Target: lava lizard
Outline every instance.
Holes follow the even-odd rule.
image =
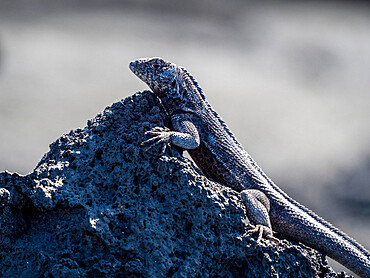
[[[153,92],[160,100],[171,121],[174,130],[157,127],[147,132],[147,134],[154,136],[143,143],[150,146],[161,145],[163,154],[167,145],[172,144],[187,150],[194,161],[206,176],[235,190],[241,192],[241,197],[246,207],[248,217],[265,236],[272,238],[272,229],[280,234],[301,242],[313,248],[322,252],[350,269],[360,276],[370,278],[370,252],[353,239],[290,197],[271,181],[237,140],[225,123],[207,101],[202,90],[193,76],[184,68],[159,58],[143,58],[131,62],[129,66],[132,72],[147,84]]]

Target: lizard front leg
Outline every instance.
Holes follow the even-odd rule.
[[[247,212],[248,219],[256,226],[252,229],[247,231],[247,233],[258,233],[258,237],[257,242],[261,240],[263,236],[274,241],[279,242],[279,240],[274,237],[272,231],[269,214],[270,208],[270,204],[268,199],[266,195],[261,191],[253,189],[249,189],[241,192],[241,199],[245,205]]]
[[[175,131],[172,131],[166,128],[156,127],[151,130],[145,133],[154,136],[154,137],[147,140],[141,143],[141,145],[150,145],[144,150],[147,151],[157,145],[162,145],[161,155],[165,153],[166,147],[170,144],[175,145],[184,149],[194,149],[200,145],[200,139],[198,131],[196,127],[191,120],[191,115],[185,114],[176,114],[171,117],[171,121]]]

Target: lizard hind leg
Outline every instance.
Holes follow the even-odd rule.
[[[270,204],[268,199],[266,195],[262,192],[258,190],[253,189],[249,189],[241,192],[241,198],[246,208],[248,218],[255,226],[251,229],[246,232],[249,234],[258,233],[258,237],[257,242],[261,240],[263,236],[271,240],[279,242],[280,241],[273,236],[272,229],[269,216]]]

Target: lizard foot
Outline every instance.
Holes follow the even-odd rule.
[[[247,230],[247,231],[244,235],[244,236],[256,233],[258,233],[257,243],[259,243],[261,241],[262,237],[264,237],[276,243],[280,243],[279,239],[275,238],[270,228],[266,226],[262,225],[258,225],[254,226],[253,225],[249,225],[249,227],[253,227],[251,229]]]
[[[144,141],[140,144],[141,146],[150,145],[143,151],[147,152],[154,147],[160,145],[162,145],[160,155],[164,155],[167,146],[168,146],[171,141],[171,137],[172,131],[171,131],[167,128],[157,127],[155,127],[149,131],[147,131],[144,133],[155,137],[153,137]]]
[[[241,198],[246,208],[248,218],[249,218],[252,223],[256,224],[256,226],[249,225],[253,229],[249,229],[246,234],[258,233],[258,237],[257,242],[260,242],[263,236],[266,238],[276,242],[280,242],[273,235],[269,214],[270,208],[270,204],[269,200],[265,194],[261,191],[253,189],[249,189],[241,191]]]

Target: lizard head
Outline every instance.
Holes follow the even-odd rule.
[[[200,87],[196,81],[185,68],[177,66],[173,63],[167,62],[161,58],[145,58],[143,59],[139,59],[131,62],[129,66],[132,72],[147,84],[153,92],[161,101],[161,102],[170,114],[173,112],[181,109],[194,110],[198,109],[204,102],[205,98]]]
[[[157,94],[167,91],[166,89],[171,89],[176,81],[177,73],[177,67],[174,63],[167,62],[161,58],[157,57],[153,58],[144,58],[133,61],[128,65],[131,71],[148,85],[153,92]]]

